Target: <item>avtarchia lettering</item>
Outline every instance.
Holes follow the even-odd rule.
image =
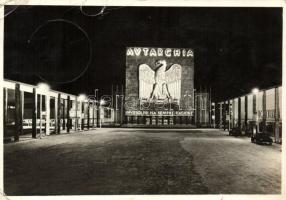
[[[128,48],[126,52],[126,55],[129,56],[140,56],[159,57],[164,57],[162,56],[169,57],[193,57],[193,51],[190,49],[179,49],[165,48],[167,49],[159,48],[151,48],[143,47],[145,48],[136,47],[134,48]]]

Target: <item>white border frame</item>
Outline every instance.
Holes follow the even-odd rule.
[[[3,18],[4,14],[4,4],[11,5],[60,5],[79,6],[83,5],[88,6],[145,6],[176,7],[283,7],[283,40],[282,53],[283,57],[282,62],[282,72],[283,76],[282,87],[282,101],[286,103],[285,86],[285,79],[286,73],[284,68],[285,62],[284,63],[285,57],[285,26],[286,20],[284,10],[285,2],[281,0],[209,0],[158,0],[154,1],[150,0],[0,0],[0,49],[1,53],[0,60],[0,114],[1,118],[0,127],[0,138],[3,142],[3,119],[2,121],[3,112],[3,87],[3,44],[4,34],[3,32],[4,22]],[[260,200],[273,199],[278,200],[286,199],[285,176],[285,166],[286,150],[285,145],[282,145],[282,195],[119,195],[115,195],[73,196],[5,196],[2,198],[13,199],[40,199],[38,198],[47,199],[79,199],[93,199],[95,198],[104,200],[107,199],[146,199],[151,200],[155,199],[170,200],[175,198],[184,200],[195,199],[215,199],[219,200],[226,199],[235,199],[239,200],[259,198]],[[3,153],[1,153],[0,156],[1,162],[0,167],[1,171],[0,176],[0,192],[1,198],[3,193]],[[283,132],[286,130],[285,107],[282,102],[282,128]],[[3,152],[3,144],[1,141],[0,152]],[[284,132],[282,136],[284,142],[285,142],[286,136]]]

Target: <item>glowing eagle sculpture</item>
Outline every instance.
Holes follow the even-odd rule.
[[[155,67],[156,67],[155,71],[150,68],[147,64],[143,64],[139,65],[139,99],[151,100],[155,99],[158,100],[169,99],[179,101],[181,97],[181,65],[177,64],[170,65],[170,69],[166,70],[167,64],[165,60],[159,60],[155,62]]]

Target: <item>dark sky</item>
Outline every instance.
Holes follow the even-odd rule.
[[[282,83],[282,8],[197,8],[135,7],[107,7],[102,15],[93,16],[101,11],[101,7],[78,7],[19,6],[5,18],[4,31],[4,77],[10,79],[35,84],[44,80],[48,82],[53,89],[76,94],[82,93],[91,94],[95,88],[99,88],[101,94],[109,94],[112,84],[124,85],[125,80],[125,49],[129,46],[164,47],[192,48],[194,52],[195,78],[195,88],[212,88],[212,95],[215,100],[220,100],[248,93],[253,87],[266,88]],[[6,11],[11,11],[14,7],[6,7]]]

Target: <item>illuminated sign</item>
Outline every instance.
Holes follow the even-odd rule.
[[[192,49],[182,48],[168,48],[146,47],[126,47],[126,71],[125,102],[126,106],[125,111],[125,115],[143,116],[190,116],[194,107],[194,54]],[[170,113],[165,114],[168,110]]]
[[[136,47],[134,48],[128,48],[126,54],[128,56],[140,56],[159,57],[164,57],[162,56],[169,57],[193,57],[193,51],[189,49],[176,49],[168,48],[162,49],[164,48],[144,48]]]

